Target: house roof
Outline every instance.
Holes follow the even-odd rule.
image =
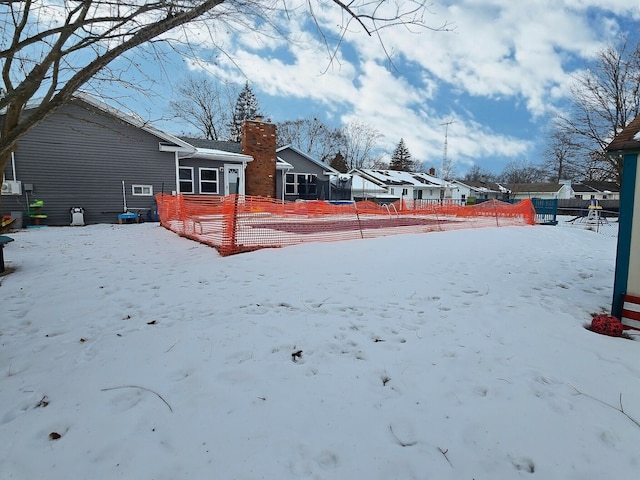
[[[279,157],[276,157],[276,169],[279,170],[290,170],[294,168],[294,166],[286,161]]]
[[[377,182],[372,181],[369,179],[356,174],[351,176],[351,188],[354,195],[374,195],[377,197],[383,195],[387,195],[387,191],[386,187]],[[398,198],[396,195],[394,198]]]
[[[620,192],[620,188],[615,182],[597,181],[584,181],[572,183],[572,188],[574,192],[587,192],[591,193],[595,192],[602,193],[616,193]]]
[[[331,174],[339,174],[339,172],[326,163],[316,159],[296,148],[291,145],[286,145],[280,147],[276,149],[276,153],[280,153],[281,151],[289,149],[313,163],[314,163],[322,168],[327,172]]]
[[[240,142],[213,140],[193,137],[185,136],[178,137],[193,146],[197,148],[203,148],[207,149],[224,151],[234,153],[242,153],[242,150]]]
[[[179,155],[180,158],[195,158],[209,160],[215,160],[227,162],[243,163],[255,160],[252,156],[248,155],[220,150],[203,148],[196,148],[194,152],[188,153],[183,155]]]
[[[447,181],[434,177],[423,172],[410,172],[384,169],[353,169],[350,173],[366,177],[377,183],[389,186],[412,186],[418,188],[423,187],[439,188],[447,185]]]
[[[192,137],[181,136],[180,138],[184,141],[195,147],[196,151],[190,154],[180,157],[183,158],[187,157],[194,158],[217,160],[231,162],[249,162],[253,160],[253,157],[242,153],[241,144],[237,142],[212,140]]]
[[[509,189],[513,193],[530,193],[534,192],[555,193],[562,189],[563,184],[559,183],[514,183],[512,184],[505,184],[504,186]]]
[[[497,183],[490,182],[474,181],[468,181],[455,181],[458,183],[467,187],[476,192],[485,193],[509,193],[508,189]]]
[[[640,150],[640,114],[626,126],[612,141],[605,149],[609,152],[629,150]]]
[[[572,189],[574,192],[583,193],[593,193],[597,192],[597,190],[588,185],[585,184],[581,182],[576,182],[578,183],[572,183]]]

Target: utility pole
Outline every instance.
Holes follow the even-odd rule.
[[[450,180],[451,172],[451,163],[447,157],[448,141],[448,126],[456,122],[454,121],[450,121],[441,124],[441,126],[445,126],[445,133],[444,146],[442,168],[441,173],[444,180]]]

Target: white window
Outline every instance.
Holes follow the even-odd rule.
[[[194,192],[194,186],[193,167],[179,167],[179,177],[180,193],[193,194]]]
[[[200,194],[218,194],[218,168],[200,168],[199,172]]]
[[[153,186],[151,185],[132,185],[132,195],[137,196],[153,196]]]
[[[299,195],[305,197],[317,195],[317,175],[313,174],[293,173],[287,173],[285,179],[285,193],[289,195]]]

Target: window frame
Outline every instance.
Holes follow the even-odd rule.
[[[199,190],[200,194],[205,195],[219,195],[220,189],[220,179],[219,168],[215,167],[199,167],[198,171],[199,177],[198,175]],[[211,180],[203,179],[202,174],[204,172],[215,172],[215,180]],[[210,185],[215,185],[215,191],[204,191],[203,184]]]
[[[313,192],[307,192],[307,195],[317,195],[317,181],[318,175],[310,173],[285,173],[285,195],[298,195],[300,194],[298,186],[299,186],[301,177],[305,179],[307,185],[313,185],[315,188]],[[293,181],[289,181],[292,177]]]
[[[133,196],[153,196],[153,185],[145,184],[132,184],[131,187],[131,191]],[[140,189],[140,191],[136,193],[136,189]],[[145,189],[148,189],[148,192],[145,193]]]
[[[180,187],[178,191],[182,194],[194,194],[195,192],[194,171],[194,167],[180,166],[179,169],[179,175],[178,182]],[[180,175],[182,171],[190,171],[190,179],[182,179]],[[182,187],[183,183],[191,183],[191,191],[185,191]]]

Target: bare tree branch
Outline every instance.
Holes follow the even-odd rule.
[[[71,100],[75,92],[97,80],[101,72],[106,77],[112,74],[114,83],[127,80],[109,65],[117,59],[128,59],[127,54],[141,53],[140,47],[162,41],[172,46],[190,47],[187,31],[183,32],[182,41],[177,33],[170,38],[164,34],[197,21],[201,31],[215,43],[217,29],[251,28],[256,35],[279,35],[293,42],[282,29],[280,20],[292,12],[287,0],[122,0],[96,0],[51,2],[43,0],[0,1],[0,69],[2,80],[0,87],[0,114],[4,115],[0,135],[0,171],[4,171],[8,160],[19,139],[55,109]],[[425,24],[423,16],[428,7],[424,0],[308,0],[306,14],[310,15],[318,33],[322,35],[333,59],[351,24],[357,24],[369,37],[375,33],[384,49],[379,32],[387,27],[400,26],[445,30],[448,24],[434,29]],[[337,42],[329,41],[326,17],[322,22],[315,16],[317,12],[329,13],[336,10],[343,12],[342,25],[338,25],[339,37]],[[22,115],[28,106],[30,115]],[[218,48],[220,54],[225,55],[224,48]]]
[[[611,180],[621,182],[622,165],[619,159],[609,157],[606,153],[606,147],[615,136],[634,118],[640,113],[640,43],[631,49],[625,40],[618,46],[610,46],[599,53],[596,60],[588,70],[576,76],[571,90],[572,108],[569,114],[558,117],[558,128],[572,140],[574,149],[582,158],[582,168],[586,178],[597,180]]]

